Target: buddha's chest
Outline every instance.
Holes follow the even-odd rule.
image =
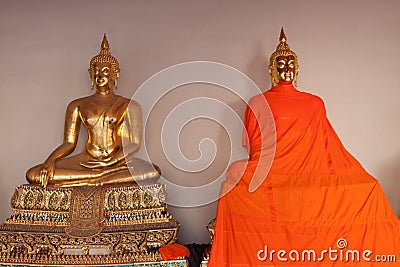
[[[88,105],[85,110],[81,111],[81,118],[83,122],[88,129],[88,130],[93,129],[96,131],[102,131],[113,130],[121,124],[124,118],[125,109],[121,108],[117,108],[110,106],[104,107],[100,107],[93,105]]]
[[[83,121],[85,125],[86,125],[88,129],[101,129],[105,130],[110,129],[112,130],[116,128],[120,119],[120,118],[113,116],[103,116],[99,115],[101,116],[96,116],[84,117],[83,115]]]

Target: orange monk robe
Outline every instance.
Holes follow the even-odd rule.
[[[227,180],[221,191],[227,190],[235,181],[240,180],[233,189],[219,200],[214,238],[209,267],[241,266],[400,266],[400,225],[399,220],[392,211],[377,180],[367,173],[360,164],[343,146],[327,118],[323,101],[318,97],[311,94],[298,91],[289,83],[282,83],[263,94],[253,97],[249,102],[246,112],[244,122],[248,137],[244,139],[244,145],[249,151],[249,159],[233,163],[227,171]],[[271,119],[265,111],[259,108],[266,99],[271,109],[276,129],[276,150],[269,173],[264,172],[264,181],[256,191],[250,193],[248,188],[257,165],[268,165],[274,137],[271,131]],[[385,258],[388,263],[376,262]]]

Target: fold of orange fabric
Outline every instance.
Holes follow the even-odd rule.
[[[357,160],[345,149],[328,120],[322,99],[311,94],[298,91],[290,84],[282,84],[273,87],[268,91],[251,99],[245,112],[244,125],[248,136],[244,135],[243,146],[249,150],[249,159],[232,163],[227,172],[227,179],[221,191],[228,193],[219,199],[215,231],[209,266],[214,267],[232,266],[236,267],[253,266],[400,266],[400,221],[392,211],[377,180],[366,172]],[[253,192],[248,191],[253,179],[260,179],[260,172],[256,170],[258,166],[265,166],[261,185]],[[272,112],[272,117],[265,113],[265,109],[261,107],[266,100]],[[232,181],[240,181],[232,188]]]
[[[163,260],[173,260],[179,258],[185,257],[189,257],[190,255],[189,249],[184,246],[180,244],[174,243],[176,244],[169,244],[165,245],[159,249],[159,253],[160,253]]]

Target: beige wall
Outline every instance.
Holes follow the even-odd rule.
[[[324,99],[330,120],[348,150],[381,182],[390,203],[396,213],[400,214],[400,143],[398,139],[400,128],[399,118],[400,110],[399,100],[400,24],[400,2],[394,1],[243,1],[235,0],[210,1],[0,1],[0,75],[1,79],[0,118],[1,123],[0,144],[0,177],[2,185],[0,189],[0,216],[1,222],[10,215],[9,201],[15,186],[25,182],[24,174],[28,168],[43,161],[62,140],[64,110],[70,100],[92,93],[87,71],[89,59],[97,53],[103,33],[107,31],[113,55],[119,58],[122,70],[118,93],[129,98],[141,84],[153,74],[169,66],[187,61],[200,60],[220,62],[238,69],[250,77],[263,91],[270,86],[266,68],[268,57],[276,47],[280,26],[285,27],[289,43],[300,59],[299,89],[319,95]],[[220,87],[207,84],[194,84],[179,87],[160,101],[151,116],[152,121],[147,132],[151,132],[150,151],[154,162],[161,166],[164,174],[178,183],[191,186],[204,183],[224,172],[229,160],[229,151],[241,149],[239,143],[230,144],[223,129],[215,123],[200,118],[183,129],[179,140],[183,153],[190,158],[199,157],[198,142],[205,137],[213,138],[217,146],[217,157],[208,170],[198,173],[182,172],[171,166],[162,155],[159,143],[160,129],[158,125],[173,108],[182,101],[200,96],[215,98],[228,104],[242,117],[245,106],[239,99]],[[204,225],[215,216],[216,202],[197,208],[169,208],[182,225],[180,239],[182,243],[209,242]],[[241,133],[241,125],[235,125],[237,132]]]

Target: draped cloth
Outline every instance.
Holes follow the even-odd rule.
[[[365,171],[358,161],[345,149],[327,118],[323,101],[318,96],[296,90],[290,83],[281,83],[262,94],[254,97],[250,100],[245,113],[244,124],[248,136],[244,135],[243,146],[249,150],[249,159],[236,162],[229,167],[226,180],[222,187],[222,192],[227,193],[219,199],[213,244],[209,263],[209,267],[280,266],[400,266],[400,222],[391,209],[377,180]],[[253,179],[261,179],[262,183],[254,192],[248,192]],[[266,99],[272,112],[271,117],[260,107]],[[266,165],[262,173],[256,171],[256,167]],[[271,153],[275,147],[275,154]],[[272,126],[276,132],[271,131]]]

